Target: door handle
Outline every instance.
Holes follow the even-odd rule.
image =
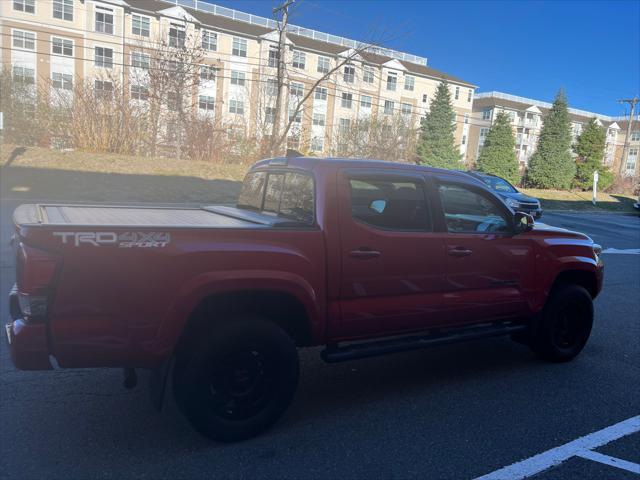
[[[352,250],[350,253],[351,257],[359,259],[369,259],[379,257],[381,254],[381,252],[367,248],[362,247],[356,250]]]
[[[449,248],[448,253],[450,256],[457,257],[463,257],[468,256],[472,254],[472,250],[464,248],[465,247],[451,247],[453,248]]]

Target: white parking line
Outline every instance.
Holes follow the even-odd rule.
[[[626,470],[640,475],[640,464],[635,463],[631,462],[621,459],[602,454],[594,451],[589,450],[578,454],[576,456],[586,459],[611,466]]]
[[[560,446],[495,471],[475,480],[518,480],[526,478],[558,465],[572,457],[579,455],[623,437],[640,431],[640,415],[639,415],[587,435]]]
[[[611,248],[607,248],[602,251],[603,254],[634,254],[636,255],[640,254],[640,249],[621,249]]]

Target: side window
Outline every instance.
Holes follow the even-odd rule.
[[[431,227],[422,182],[408,180],[360,179],[351,178],[350,183],[351,209],[353,218],[372,226],[385,229],[408,231],[430,231]]]
[[[492,199],[461,185],[444,184],[439,186],[439,193],[445,217],[447,228],[450,233],[473,233],[510,232],[510,221],[503,209]]]

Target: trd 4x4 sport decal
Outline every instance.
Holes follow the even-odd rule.
[[[122,248],[157,248],[167,246],[170,242],[170,234],[166,232],[124,232],[120,233],[112,232],[53,232],[53,236],[60,237],[63,244],[71,244],[77,247],[81,245],[104,246],[116,246]]]

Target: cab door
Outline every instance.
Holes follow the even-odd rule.
[[[482,187],[469,183],[446,180],[437,182],[436,188],[441,206],[441,219],[444,235],[446,258],[446,293],[444,297],[444,306],[451,323],[473,323],[479,321],[528,315],[529,311],[527,299],[534,283],[535,255],[533,242],[526,235],[514,235],[513,214],[499,199]]]
[[[442,235],[433,231],[433,214],[426,192],[425,178],[419,174],[405,174],[390,170],[373,172],[369,170],[352,169],[339,172],[338,182],[341,262],[340,295],[341,322],[339,336],[345,338],[393,333],[424,328],[442,322],[443,292],[445,285],[445,251]]]

